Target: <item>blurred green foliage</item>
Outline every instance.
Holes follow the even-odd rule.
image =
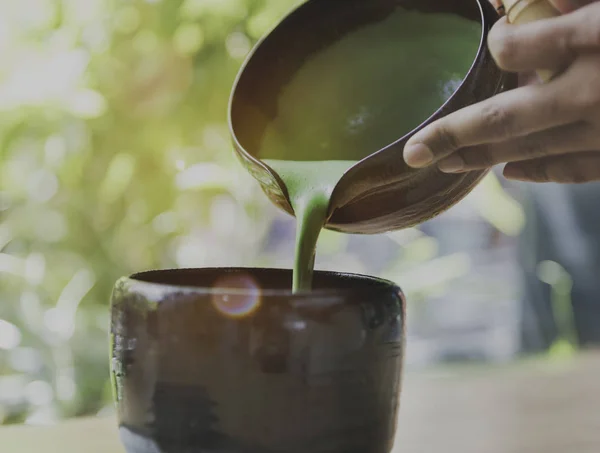
[[[0,245],[0,423],[37,423],[110,409],[107,351],[108,301],[114,281],[122,275],[149,268],[218,265],[290,265],[292,251],[290,238],[275,249],[266,247],[275,222],[285,217],[271,206],[259,187],[234,159],[226,123],[227,98],[236,72],[253,43],[299,0],[0,0]],[[400,280],[403,274],[415,301],[432,291],[440,293],[447,282],[469,272],[469,257],[460,254],[437,258],[437,242],[415,229],[391,234],[388,240],[399,249],[377,273]],[[321,240],[322,265],[341,271],[371,271],[362,258],[348,251],[349,237],[326,231]],[[507,209],[482,210],[482,215],[508,234],[517,231],[523,214],[504,197],[495,179],[482,187]]]
[[[252,45],[294,2],[290,0],[174,0],[155,1],[81,0],[2,0],[0,4],[0,253],[0,422],[47,420],[97,411],[109,402],[107,352],[108,300],[114,281],[120,276],[146,268],[210,264],[250,264],[261,246],[274,212],[234,159],[225,122],[228,93],[240,63]]]

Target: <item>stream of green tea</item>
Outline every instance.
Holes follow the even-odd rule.
[[[265,130],[258,156],[278,174],[286,186],[297,223],[293,286],[295,292],[311,290],[317,242],[321,231],[328,221],[330,200],[333,190],[345,172],[357,162],[405,135],[432,115],[458,88],[474,61],[481,41],[481,24],[450,14],[425,14],[399,8],[383,20],[363,27],[325,48],[303,64],[282,91],[278,99],[277,114]]]

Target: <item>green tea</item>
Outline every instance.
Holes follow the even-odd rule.
[[[332,192],[343,173],[353,165],[355,161],[301,161],[265,160],[264,162],[276,171],[285,183],[294,213],[297,219],[297,225],[293,279],[293,291],[309,290],[311,286],[317,242],[321,230],[326,223],[330,199]]]

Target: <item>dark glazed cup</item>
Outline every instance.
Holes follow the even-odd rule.
[[[364,276],[319,272],[314,273],[314,291],[295,295],[291,293],[292,271],[261,269],[190,269],[145,272],[118,281],[112,297],[111,346],[112,361],[111,366],[122,440],[129,453],[388,453],[392,448],[396,426],[405,339],[405,301],[400,289],[390,282]]]

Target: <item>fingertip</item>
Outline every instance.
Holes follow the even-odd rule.
[[[504,17],[503,19],[494,25],[490,31],[487,38],[487,46],[493,58],[500,68],[506,70],[511,70],[518,53],[519,48],[519,44],[515,38],[513,32],[514,26],[508,23]]]
[[[505,178],[518,181],[528,181],[527,174],[523,168],[519,166],[509,164],[504,167],[503,174]]]
[[[465,171],[465,162],[459,155],[455,154],[444,159],[438,163],[438,169],[444,173],[459,173]]]
[[[511,25],[508,20],[507,16],[502,16],[496,21],[491,30],[492,31],[495,29],[504,27],[509,26]]]
[[[404,149],[403,156],[406,163],[411,167],[416,168],[420,168],[425,167],[429,165],[433,162],[434,158],[434,154],[428,146],[423,143],[409,143]]]
[[[488,42],[488,47],[491,41],[495,41],[499,39],[506,34],[506,32],[510,30],[515,25],[510,24],[506,17],[502,17],[493,25],[488,34],[487,38]]]

